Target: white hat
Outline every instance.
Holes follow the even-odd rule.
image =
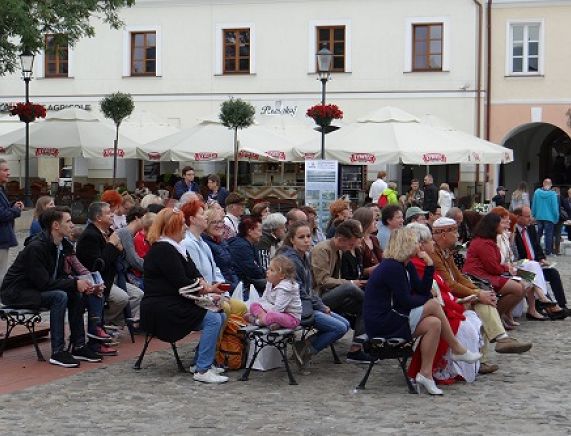
[[[442,233],[454,230],[458,227],[456,221],[450,218],[445,217],[441,217],[434,221],[432,225],[433,229],[433,233],[437,234],[438,233]]]

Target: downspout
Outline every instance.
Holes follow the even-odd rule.
[[[485,139],[490,140],[491,120],[491,84],[492,62],[492,10],[493,0],[488,0],[487,9],[487,41],[486,68],[487,72],[486,83],[486,97],[485,120]],[[486,185],[489,175],[489,166],[487,163],[485,166],[484,195],[485,199]]]
[[[472,0],[478,9],[478,24],[477,41],[476,84],[476,94],[477,98],[476,105],[476,135],[481,138],[481,103],[482,81],[482,47],[483,25],[483,6],[479,0]],[[480,179],[480,165],[476,164],[475,194],[477,193],[477,189]]]

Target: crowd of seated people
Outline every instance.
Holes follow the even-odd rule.
[[[41,230],[31,237],[4,279],[0,293],[4,303],[22,307],[41,304],[52,312],[52,364],[77,367],[80,360],[95,362],[118,352],[114,347],[113,328],[131,322],[143,332],[152,331],[165,340],[176,342],[193,331],[202,332],[192,369],[196,381],[219,384],[229,380],[214,361],[217,342],[229,316],[241,316],[260,325],[296,326],[311,314],[314,332],[293,344],[293,357],[301,370],[307,370],[315,355],[353,330],[353,338],[345,358],[350,363],[369,363],[372,359],[357,338],[363,335],[419,341],[407,374],[432,395],[444,393],[438,386],[462,380],[473,383],[478,375],[498,371],[498,365],[489,361],[488,344],[494,344],[496,353],[522,354],[533,346],[511,337],[506,330],[518,329],[517,307],[527,303],[527,320],[562,319],[569,314],[560,275],[546,260],[532,222],[531,210],[526,206],[510,211],[500,207],[478,217],[478,224],[467,223],[465,217],[471,213],[451,206],[444,217],[411,204],[408,213],[400,205],[390,204],[380,210],[375,203],[352,211],[344,198],[333,203],[327,240],[319,228],[316,211],[310,207],[294,208],[285,215],[271,212],[266,202],[245,215],[245,199],[233,191],[226,196],[224,209],[213,196],[207,199],[192,189],[192,180],[175,207],[164,207],[160,199],[142,206],[115,191],[103,193],[104,200],[90,204],[87,227],[77,236],[68,211],[54,206],[50,198],[38,201],[37,224]],[[212,295],[221,308],[219,313],[205,310],[177,291],[199,280],[201,294]],[[231,295],[240,284],[246,292],[253,286],[263,298],[250,309]],[[70,354],[64,349],[63,327],[66,308],[72,332]],[[90,271],[99,271],[105,286],[97,286],[83,278]],[[459,232],[469,245],[467,250],[458,250]],[[518,276],[518,268],[535,273],[534,279]],[[35,259],[33,278],[26,273],[31,259]],[[82,321],[86,309],[88,314],[87,336]]]

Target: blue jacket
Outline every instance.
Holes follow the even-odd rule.
[[[296,269],[296,282],[298,283],[300,291],[300,296],[302,300],[312,300],[313,310],[324,311],[326,307],[320,297],[316,295],[313,291],[311,268],[311,263],[308,253],[302,258],[298,252],[298,251],[291,247],[287,246],[282,246],[276,253],[276,255],[282,255],[293,261]]]
[[[232,263],[232,257],[226,239],[219,242],[214,241],[210,236],[203,234],[202,236],[203,240],[207,243],[211,250],[216,265],[220,270],[226,282],[231,284],[231,290],[233,291],[239,282],[240,280],[233,268]]]
[[[532,214],[537,221],[549,221],[555,224],[559,222],[559,205],[556,193],[554,191],[538,188],[534,193],[532,203]]]
[[[234,270],[245,286],[249,286],[252,280],[263,279],[266,277],[265,272],[261,266],[258,250],[253,244],[243,237],[238,236],[228,240],[228,244],[232,259],[232,265]]]
[[[183,179],[175,183],[174,188],[174,198],[179,200],[181,196],[188,191],[192,191],[197,193],[199,192],[198,185],[195,181],[191,182],[190,188]]]
[[[220,187],[216,194],[215,195],[212,191],[208,191],[208,196],[207,200],[212,200],[217,201],[224,209],[226,205],[225,203],[226,199],[229,194],[229,193],[224,187]]]
[[[29,235],[31,237],[36,235],[42,232],[42,231],[41,227],[37,218],[34,218],[32,221],[30,228]]]
[[[21,211],[20,209],[11,205],[4,191],[4,187],[0,187],[0,249],[7,249],[18,245],[18,244],[14,230],[14,222],[16,218],[20,217]]]
[[[366,332],[369,337],[401,338],[410,340],[412,336],[409,324],[409,314],[412,309],[421,306],[432,297],[431,292],[434,270],[434,266],[427,266],[422,281],[419,277],[414,266],[410,261],[406,266],[396,260],[388,258],[383,260],[377,268],[375,268],[368,281],[365,290],[365,295],[363,307],[363,315]]]

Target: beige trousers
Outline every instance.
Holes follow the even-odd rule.
[[[484,334],[484,345],[481,350],[482,354],[481,363],[486,363],[488,360],[488,344],[500,335],[505,334],[505,330],[503,326],[498,312],[496,308],[492,306],[478,303],[474,306],[474,310],[478,315],[482,322]]]

